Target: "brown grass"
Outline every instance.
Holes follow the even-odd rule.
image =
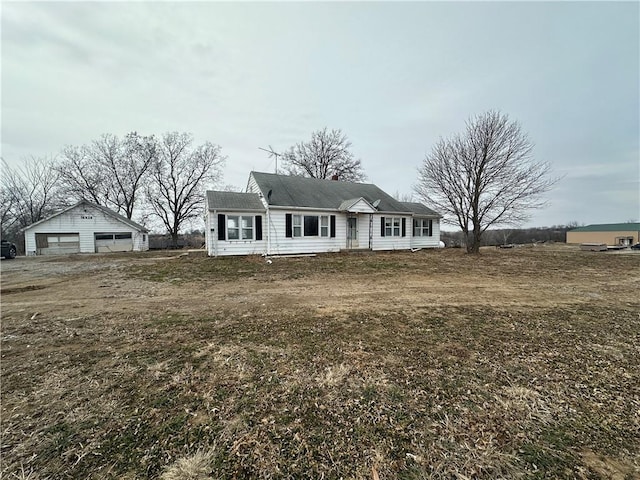
[[[52,282],[46,276],[47,261],[20,259],[2,274],[1,478],[164,478],[348,478],[413,479],[476,478],[639,478],[640,466],[640,256],[581,252],[572,248],[541,248],[488,251],[478,258],[453,250],[350,255],[337,254],[301,259],[275,259],[271,266],[258,258],[221,259],[132,256],[108,262],[109,256],[96,256],[96,263],[72,257],[50,265],[70,267]],[[42,285],[42,289],[20,289],[21,285]]]

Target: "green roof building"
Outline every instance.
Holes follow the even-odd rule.
[[[640,223],[617,223],[615,224],[601,224],[589,225],[573,229],[567,232],[566,242],[570,244],[597,243],[613,246],[622,246],[631,245],[640,242]]]

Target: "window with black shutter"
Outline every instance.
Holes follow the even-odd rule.
[[[286,214],[285,219],[285,235],[288,239],[293,237],[292,224],[292,214]]]
[[[218,214],[218,240],[226,240],[226,233],[225,228],[226,224],[225,215],[223,214]]]
[[[257,241],[262,240],[262,217],[261,215],[257,215],[256,217],[255,215],[255,238]]]

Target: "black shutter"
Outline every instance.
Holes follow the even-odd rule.
[[[222,214],[218,214],[218,240],[225,240],[226,238],[225,225],[226,219],[225,215]]]
[[[287,238],[291,238],[293,237],[292,226],[292,214],[286,214],[285,237],[286,236]]]
[[[402,218],[401,231],[402,237],[405,237],[406,235],[406,218]]]
[[[433,226],[432,219],[429,219],[429,236],[433,236],[432,227]]]
[[[381,237],[384,237],[385,235],[385,217],[381,217]]]
[[[256,217],[255,215],[255,240],[258,241],[262,240],[262,217],[261,215],[257,215]]]
[[[335,215],[331,215],[330,218],[330,236],[331,238],[335,238],[336,236],[336,217]]]

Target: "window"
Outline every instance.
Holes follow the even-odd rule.
[[[113,234],[95,234],[95,239],[98,240],[112,240],[113,238]],[[51,241],[50,239],[49,241]]]
[[[401,235],[400,226],[400,218],[393,218],[393,236],[399,236]]]
[[[314,236],[318,236],[319,231],[318,228],[318,216],[304,216],[304,237]]]
[[[218,214],[218,231],[217,233],[219,241],[236,240],[262,240],[262,215],[250,216],[228,215]],[[211,229],[212,233],[215,230]]]
[[[414,219],[413,224],[413,235],[417,237],[422,236],[432,236],[432,219]]]
[[[302,216],[300,215],[293,215],[293,237],[301,237],[302,235]]]
[[[227,240],[253,240],[254,237],[253,232],[254,229],[253,216],[227,216]]]
[[[241,216],[242,234],[242,239],[246,239],[250,240],[253,239],[253,217],[249,216]]]
[[[132,238],[132,234],[130,232],[128,233],[119,233],[115,234],[115,239],[130,239]]]
[[[227,240],[237,240],[240,238],[239,225],[239,216],[227,216]]]
[[[288,212],[285,216],[285,235],[287,238],[300,237],[328,237],[335,238],[336,234],[336,215],[326,215],[322,216],[314,215],[295,215]]]
[[[321,216],[320,219],[320,236],[323,237],[328,237],[329,235],[329,217],[327,216]]]
[[[381,233],[380,233],[382,237],[392,237],[390,236],[402,237],[406,236],[406,218],[396,217],[381,217]]]
[[[391,218],[385,218],[385,224],[384,222],[385,228],[385,236],[392,236],[393,232],[392,226],[393,224],[393,219]]]

